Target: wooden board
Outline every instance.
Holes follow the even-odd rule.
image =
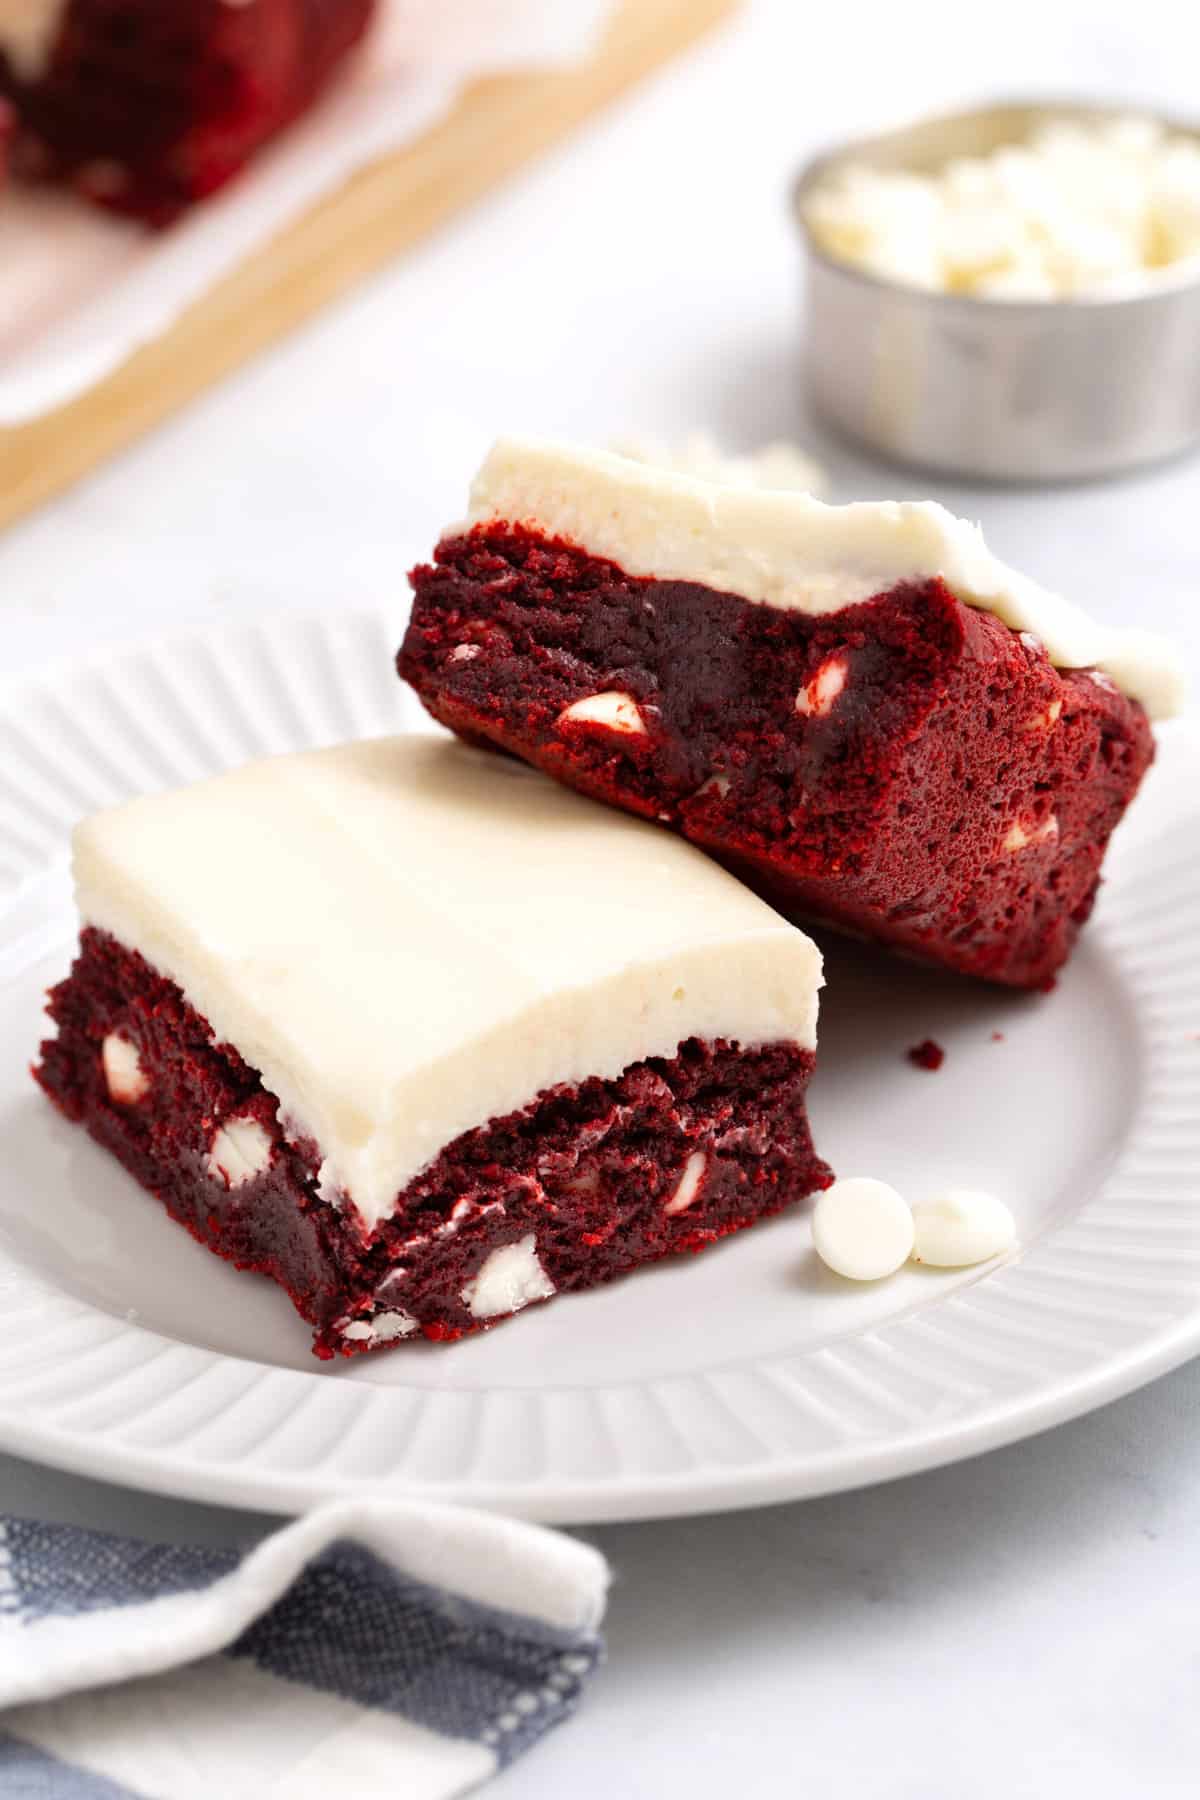
[[[371,165],[260,250],[180,317],[173,328],[84,395],[34,422],[0,431],[0,528],[42,504],[141,435],[488,190],[732,12],[738,0],[622,0],[595,56],[577,69],[493,78],[471,86],[445,120],[404,150]]]

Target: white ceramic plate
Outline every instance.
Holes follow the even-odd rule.
[[[1036,1431],[1131,1389],[1200,1350],[1200,738],[1192,731],[1165,732],[1159,765],[1115,848],[1102,904],[1057,992],[1045,998],[986,991],[832,941],[812,1116],[821,1150],[842,1172],[884,1174],[913,1196],[952,1180],[993,1188],[1014,1206],[1024,1247],[1007,1265],[957,1275],[910,1269],[888,1284],[856,1289],[821,1270],[803,1216],[785,1217],[706,1253],[528,1313],[493,1333],[454,1347],[417,1346],[335,1367],[311,1359],[306,1328],[272,1284],[235,1273],[195,1244],[83,1134],[54,1115],[29,1078],[44,988],[67,969],[74,933],[66,866],[66,831],[79,814],[145,789],[196,778],[255,755],[415,724],[418,712],[391,672],[399,615],[283,619],[175,642],[86,667],[9,696],[0,710],[0,1442],[8,1449],[93,1475],[216,1501],[283,1510],[380,1485],[576,1523],[747,1505],[861,1484],[950,1460]],[[929,1035],[947,1048],[940,1073],[914,1070],[903,1050]]]

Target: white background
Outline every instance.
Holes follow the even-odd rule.
[[[495,431],[523,427],[590,438],[710,427],[736,448],[785,434],[819,450],[841,495],[933,495],[983,522],[994,550],[1102,615],[1174,631],[1199,677],[1200,462],[1184,462],[1123,482],[1047,492],[953,487],[887,470],[826,441],[802,404],[797,260],[785,205],[789,177],[804,154],[828,138],[949,101],[1009,93],[1116,94],[1193,111],[1200,30],[1180,6],[1134,0],[975,6],[758,0],[741,20],[428,245],[0,545],[4,669],[201,620],[394,596],[398,636],[406,606],[403,571],[462,508],[465,480]],[[490,1791],[578,1800],[798,1792],[856,1800],[1113,1800],[1200,1792],[1200,1375],[1194,1365],[1090,1419],[970,1464],[853,1496],[731,1517],[594,1532],[616,1567],[608,1664],[581,1717]],[[164,1537],[246,1543],[262,1523],[250,1517],[131,1496],[0,1458],[0,1508]]]

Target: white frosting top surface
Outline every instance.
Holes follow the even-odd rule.
[[[723,451],[710,433],[696,430],[673,446],[652,440],[628,439],[611,443],[608,447],[615,454],[650,465],[742,487],[798,490],[810,493],[823,492],[827,486],[827,474],[818,462],[789,441],[773,441],[746,455],[731,455]]]
[[[0,0],[0,49],[6,53],[19,79],[31,82],[39,78],[47,66],[68,0]]]
[[[408,736],[265,760],[190,788],[139,799],[83,822],[74,838],[77,896],[83,920],[112,934],[177,983],[215,1031],[261,1073],[293,1135],[314,1137],[324,1156],[323,1192],[349,1194],[369,1227],[392,1214],[397,1193],[458,1134],[525,1106],[547,1086],[615,1076],[643,1056],[670,1056],[688,1036],[753,1044],[789,1039],[813,1048],[822,962],[815,945],[696,849],[662,830],[573,795],[519,765],[431,736]]]
[[[901,581],[940,576],[963,603],[993,614],[1011,628],[1036,634],[1056,667],[1100,669],[1156,719],[1179,712],[1185,690],[1181,664],[1167,642],[1145,631],[1105,627],[1064,599],[1007,567],[990,553],[979,529],[932,502],[877,502],[828,505],[803,492],[726,483],[616,455],[512,437],[496,443],[471,487],[470,524],[499,520],[530,525],[615,563],[631,575],[692,582],[779,608],[824,615],[869,598]]]

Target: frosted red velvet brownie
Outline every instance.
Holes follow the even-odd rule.
[[[467,522],[446,532],[431,563],[412,572],[416,601],[398,665],[433,716],[466,737],[504,747],[574,787],[680,830],[790,909],[978,976],[1023,987],[1046,984],[1067,956],[1092,906],[1107,841],[1154,754],[1149,720],[1178,706],[1179,676],[1163,646],[1141,633],[1109,631],[993,559],[976,530],[932,503],[827,506],[805,494],[722,483],[612,455],[525,441],[500,442],[475,481]]]
[[[15,103],[20,119],[19,162],[35,172],[71,182],[97,203],[157,225],[167,224],[189,205],[222,187],[269,141],[313,104],[368,27],[377,0],[0,0],[0,94]]]
[[[804,1091],[813,1066],[820,958],[814,945],[693,848],[567,795],[527,771],[439,738],[409,737],[268,760],[187,790],[140,799],[82,824],[75,838],[75,875],[83,929],[78,961],[49,1001],[58,1036],[44,1045],[37,1077],[45,1089],[211,1250],[280,1281],[311,1325],[322,1357],[414,1338],[454,1339],[560,1291],[591,1286],[666,1255],[699,1250],[829,1184],[809,1137]]]

